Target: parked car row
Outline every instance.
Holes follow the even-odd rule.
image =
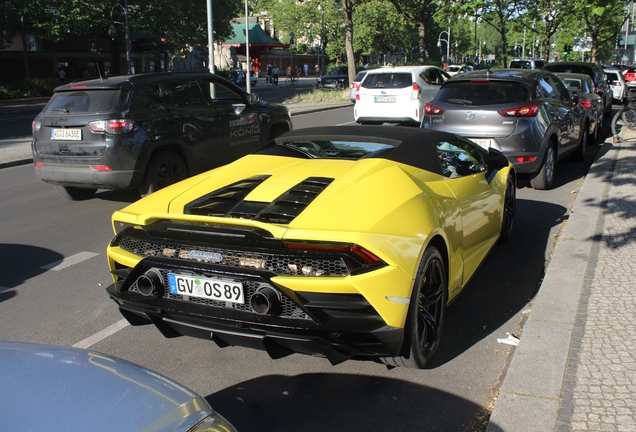
[[[374,124],[391,123],[419,125],[423,128],[455,133],[467,137],[486,148],[496,148],[502,151],[515,166],[518,174],[528,176],[533,187],[537,189],[548,189],[553,186],[556,163],[568,155],[580,161],[585,158],[587,145],[595,143],[603,123],[603,118],[610,115],[614,98],[620,100],[623,96],[614,96],[614,79],[609,82],[603,68],[595,64],[580,62],[562,62],[543,65],[541,61],[527,60],[511,61],[511,69],[467,71],[452,76],[435,66],[411,66],[382,68],[366,73],[351,91],[355,99],[354,118],[359,124]]]

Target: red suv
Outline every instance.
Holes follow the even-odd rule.
[[[636,82],[636,68],[632,67],[629,68],[624,70],[623,75],[625,81],[628,82]]]

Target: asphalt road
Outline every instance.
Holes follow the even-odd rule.
[[[506,244],[496,246],[463,293],[449,308],[442,344],[433,364],[428,370],[391,369],[371,361],[350,361],[333,366],[326,359],[295,355],[272,361],[265,353],[240,347],[219,348],[212,342],[189,338],[166,339],[152,327],[131,327],[124,324],[115,304],[107,298],[105,287],[112,282],[106,265],[105,248],[112,235],[109,222],[111,213],[136,199],[135,194],[126,191],[98,193],[95,199],[71,203],[57,195],[53,187],[36,180],[30,165],[0,169],[0,228],[0,339],[29,341],[82,346],[127,359],[162,373],[204,395],[212,405],[242,431],[324,431],[390,430],[401,431],[463,431],[480,417],[491,402],[510,353],[510,346],[497,343],[497,339],[520,332],[560,229],[593,157],[591,153],[584,164],[566,161],[557,164],[557,189],[539,192],[526,187],[518,190],[517,215],[512,239]],[[352,108],[294,116],[294,128],[353,122]]]

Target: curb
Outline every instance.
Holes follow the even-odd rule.
[[[486,432],[540,432],[556,430],[557,422],[566,371],[569,367],[568,358],[579,306],[594,245],[597,241],[598,222],[607,188],[611,186],[605,181],[618,154],[607,154],[614,146],[607,140],[602,146],[584,181],[570,210],[570,214],[545,273],[544,278],[521,334],[519,344],[514,350],[512,359],[505,374]]]
[[[0,169],[5,168],[24,165],[28,164],[33,163],[33,159],[31,158],[29,159],[25,159],[13,161],[8,162],[0,163]]]

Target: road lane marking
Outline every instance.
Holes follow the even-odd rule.
[[[336,124],[336,126],[340,126],[352,124],[356,124],[356,122],[355,121],[352,121],[344,123]]]
[[[79,263],[94,257],[100,255],[99,253],[86,252],[82,252],[63,259],[41,267],[41,269],[47,270],[58,271]]]
[[[130,325],[126,319],[121,319],[121,320],[85,339],[73,345],[73,347],[78,348],[86,349],[108,337],[114,334]]]

